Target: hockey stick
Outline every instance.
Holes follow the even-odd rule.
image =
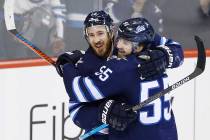
[[[19,42],[23,44],[27,47],[29,48],[33,51],[38,55],[47,61],[48,63],[53,65],[54,67],[55,65],[55,61],[53,60],[48,56],[44,53],[36,46],[31,42],[23,37],[16,29],[14,18],[14,10],[13,12],[14,1],[12,0],[5,0],[4,7],[4,14],[6,27],[8,31],[9,32],[17,38]]]
[[[140,109],[151,102],[160,97],[163,96],[171,91],[172,91],[177,88],[181,86],[187,82],[193,79],[199,75],[204,71],[206,62],[206,56],[205,49],[203,43],[203,41],[197,36],[194,37],[194,38],[196,42],[198,51],[197,64],[195,70],[189,75],[177,82],[167,88],[156,94],[150,97],[146,100],[132,107],[127,110],[132,109],[134,111],[136,111]],[[109,124],[104,124],[100,126],[95,128],[92,130],[81,136],[80,135],[80,140],[83,140],[94,134],[107,127],[108,125]]]

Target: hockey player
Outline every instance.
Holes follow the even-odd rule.
[[[160,98],[152,102],[137,112],[127,110],[130,106],[135,105],[145,100],[150,96],[166,88],[168,84],[167,79],[167,75],[163,73],[159,74],[155,79],[147,80],[139,78],[142,77],[138,70],[144,60],[139,59],[135,56],[142,53],[147,55],[152,47],[157,45],[160,36],[154,34],[154,30],[147,20],[143,18],[135,18],[133,19],[129,19],[125,21],[119,26],[117,44],[118,54],[122,58],[112,57],[101,65],[93,74],[86,77],[80,75],[78,69],[74,66],[74,62],[64,65],[63,69],[64,75],[64,81],[66,89],[70,98],[70,103],[75,105],[70,107],[71,116],[76,124],[81,127],[85,128],[85,125],[94,127],[101,123],[109,124],[109,140],[135,140],[136,138],[140,139],[155,140],[177,140],[177,135],[175,122],[173,114],[171,110],[170,98],[169,95]],[[99,106],[95,112],[88,112],[88,116],[78,116],[77,113],[80,112],[81,104],[84,105],[96,101],[100,102]],[[171,40],[167,40],[168,45],[177,45],[179,44]],[[167,58],[165,54],[160,52],[156,55]],[[91,123],[86,120],[89,118],[93,119]],[[84,125],[79,121],[81,118],[82,117]],[[172,65],[169,61],[164,65]],[[158,46],[161,51],[163,46]],[[87,110],[82,110],[86,113]],[[180,53],[180,60],[182,56]],[[79,103],[79,109],[77,106]]]
[[[97,12],[90,13],[87,17],[85,21],[85,34],[88,41],[90,45],[90,47],[86,52],[82,59],[77,64],[78,71],[81,76],[87,76],[93,74],[102,64],[106,62],[109,55],[111,49],[112,35],[112,21],[108,15],[102,11],[95,11]],[[164,64],[169,62],[169,55],[170,57],[170,65],[166,65],[166,67],[177,67],[181,63],[183,58],[182,51],[180,45],[157,35],[156,36],[156,40],[153,49],[155,50],[151,50],[149,54],[151,58],[155,58],[154,57],[156,53],[156,58],[151,61],[147,62],[141,64],[141,66],[138,70],[141,74],[142,77],[152,78],[153,76],[158,75],[163,72]],[[98,107],[102,102],[102,100],[90,102],[77,103],[71,100],[70,103],[70,111],[71,117],[75,122],[79,126],[87,130],[92,128],[96,126],[100,123],[96,121],[98,117],[97,114],[99,107]],[[61,76],[63,71],[61,66],[72,61],[76,63],[82,55],[79,51],[75,51],[70,54],[66,53],[62,55],[58,58],[57,65],[58,71]],[[110,73],[109,70],[103,71],[107,69],[102,69],[102,75],[98,74],[103,78],[106,79],[108,74]],[[160,45],[164,46],[161,51],[154,48]],[[99,135],[92,136],[93,137],[106,139],[106,137]],[[158,54],[163,51],[164,53],[166,57],[158,56]],[[71,85],[71,81],[65,80],[67,85]],[[164,51],[162,50],[166,50],[166,46],[166,45],[171,47],[167,49],[169,51]],[[94,41],[94,38],[99,38],[98,41]],[[68,79],[68,76],[64,76],[64,79]],[[90,117],[87,117],[91,114],[96,114]],[[82,117],[87,116],[85,119]],[[142,71],[143,66],[145,68]],[[102,133],[106,133],[104,130]]]

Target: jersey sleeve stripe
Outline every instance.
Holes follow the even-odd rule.
[[[78,76],[74,78],[73,81],[72,85],[73,89],[73,91],[75,95],[78,100],[78,101],[83,102],[88,102],[88,101],[84,95],[84,94],[80,87],[79,82],[80,76]]]
[[[166,44],[171,45],[181,45],[179,43],[174,41],[170,39],[169,38],[167,42],[166,43]]]
[[[164,37],[161,37],[160,44],[161,45],[165,45],[167,41],[168,40]]]
[[[173,41],[170,43],[168,44],[172,45],[181,45],[177,42]]]
[[[79,105],[79,103],[69,103],[69,111],[73,110],[75,107]]]
[[[75,118],[79,110],[82,106],[79,106],[79,107],[75,109],[70,112],[70,118],[74,121]]]
[[[85,86],[90,94],[93,98],[94,100],[98,100],[104,98],[103,94],[101,93],[97,87],[96,87],[91,79],[88,78],[90,77],[87,77],[83,78],[83,81]]]

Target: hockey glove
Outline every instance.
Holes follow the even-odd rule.
[[[166,67],[169,68],[171,68],[179,66],[179,63],[177,66],[177,62],[180,62],[182,58],[181,58],[179,53],[182,53],[179,51],[181,50],[176,47],[170,47],[162,45],[159,46],[155,49],[161,50],[167,57],[167,63]]]
[[[142,79],[145,79],[150,80],[155,79],[162,75],[165,71],[167,66],[168,61],[167,60],[167,56],[163,51],[159,50],[146,50],[137,55],[140,60],[140,65],[138,65],[138,69],[140,73]]]
[[[63,65],[67,63],[69,63],[76,64],[80,58],[84,55],[84,51],[79,50],[75,50],[71,52],[66,52],[60,55],[60,57],[59,55],[57,60],[56,63],[56,69],[58,73],[62,78],[63,76]]]
[[[137,113],[132,111],[133,110],[126,110],[131,106],[129,106],[124,103],[119,102],[112,100],[107,100],[101,104],[99,108],[99,120],[103,123],[107,124],[111,127],[118,131],[124,131],[128,126],[131,123],[135,120],[137,119]]]

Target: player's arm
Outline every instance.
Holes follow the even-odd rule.
[[[127,106],[121,102],[110,100],[109,99],[117,95],[123,95],[123,92],[127,92],[126,88],[124,88],[127,84],[125,85],[123,80],[126,80],[126,77],[124,73],[124,79],[119,78],[119,82],[115,77],[119,77],[117,73],[116,76],[111,75],[116,73],[104,65],[100,68],[99,72],[96,72],[95,76],[90,77],[86,77],[78,76],[78,74],[75,67],[70,64],[66,64],[63,68],[63,75],[65,87],[68,94],[70,98],[70,108],[69,110],[71,118],[75,124],[84,129],[90,130],[92,128],[102,123],[108,124],[116,130],[123,131],[130,123],[136,119],[136,113],[132,112],[126,112]],[[107,104],[111,104],[109,108],[106,108]],[[106,110],[108,110],[107,114],[102,113]],[[117,120],[117,122],[112,122],[113,119]],[[118,115],[115,115],[117,111]],[[127,77],[128,82],[130,82]],[[101,117],[106,116],[107,117]]]
[[[106,106],[110,102],[109,98],[113,99],[115,95],[122,95],[129,92],[128,88],[132,88],[131,86],[136,84],[132,83],[138,77],[136,69],[130,66],[135,66],[126,60],[122,59],[122,60],[113,59],[103,65],[95,73],[95,74],[89,77],[85,77],[79,76],[79,72],[75,66],[75,61],[76,63],[81,53],[77,52],[78,53],[71,53],[71,55],[66,54],[60,55],[56,63],[59,68],[62,71],[58,73],[63,73],[63,77],[66,90],[70,98],[69,110],[71,119],[73,120],[75,124],[84,129],[89,129],[93,127],[99,125],[96,123],[104,123],[104,121],[112,127],[117,130],[123,130],[137,117],[134,115],[125,115],[128,114],[133,114],[126,111],[126,104],[122,104],[121,99],[119,102],[119,96],[117,99],[118,101],[112,101],[112,105],[110,107],[105,119],[101,117]],[[112,122],[113,119],[117,120],[117,122]],[[115,113],[118,112],[118,115]]]
[[[136,120],[137,116],[137,113],[127,109],[131,107],[132,106],[128,105],[121,101],[117,100],[107,99],[103,99],[105,100],[93,101],[95,102],[81,103],[76,103],[70,102],[69,107],[69,111],[71,120],[78,126],[88,131],[95,127],[96,126],[103,124],[101,123],[110,124],[108,125],[118,131],[124,131],[130,123],[131,123]],[[106,129],[99,132],[99,133],[103,134],[107,134],[107,130]],[[103,113],[106,112],[108,113]],[[115,120],[114,122],[112,121]]]
[[[94,127],[101,124],[101,123],[98,118],[99,117],[98,112],[99,112],[99,108],[100,104],[102,101],[100,100],[101,101],[97,101],[89,103],[76,103],[71,101],[69,104],[69,110],[70,118],[77,126],[86,130],[90,130]],[[100,132],[103,133],[103,132],[104,131]]]
[[[58,57],[56,61],[56,69],[58,74],[62,77],[63,77],[63,66],[66,64],[73,64],[72,66],[73,68],[75,64],[79,62],[78,61],[82,58],[85,53],[84,51],[80,50],[73,50],[75,51],[67,52],[66,52],[62,54],[59,56]],[[75,71],[77,71],[76,69]],[[74,71],[74,68],[73,69]]]
[[[89,130],[95,126],[99,125],[98,123],[97,125],[98,109],[98,104],[96,103],[83,103],[76,101],[78,100],[74,101],[71,97],[71,99],[69,102],[69,110],[70,118],[75,124],[81,128],[88,130]],[[75,67],[75,63],[77,63],[84,54],[84,52],[83,51],[75,50],[76,51],[68,52],[64,53],[59,56],[56,62],[56,69],[59,75],[62,77],[63,77],[63,75],[66,82],[64,83],[68,83],[68,81],[72,81],[75,76],[79,76],[78,70]],[[65,69],[67,74],[64,77],[63,70],[64,72],[64,65],[68,65],[68,69]]]
[[[130,124],[137,119],[137,113],[127,109],[131,107],[131,106],[124,103],[122,101],[109,99],[105,99],[103,100],[96,101],[89,103],[78,103],[70,102],[69,107],[69,111],[71,120],[78,126],[88,131],[89,131],[96,126],[103,124],[101,123],[110,124],[108,125],[118,131],[124,131],[129,125]],[[99,132],[101,134],[107,134],[107,129],[106,129]]]
[[[63,76],[66,90],[70,98],[70,110],[69,108],[71,118],[74,122],[78,126],[85,129],[89,129],[96,125],[96,124],[103,123],[109,124],[112,127],[117,130],[122,131],[133,121],[136,119],[136,112],[127,112],[128,105],[125,104],[120,101],[111,100],[114,96],[119,95],[123,95],[124,92],[128,93],[128,84],[130,89],[131,88],[129,84],[134,85],[136,84],[132,84],[132,80],[136,81],[136,79],[132,79],[132,77],[138,77],[137,74],[130,69],[121,68],[125,66],[122,61],[129,64],[126,59],[121,61],[115,60],[114,65],[120,65],[117,70],[107,64],[102,65],[97,72],[93,76],[87,77],[78,76],[76,68],[70,64],[64,65],[63,70]],[[102,113],[107,109],[107,114]],[[112,122],[113,119],[117,120],[117,122]],[[128,70],[127,75],[124,70]],[[107,106],[109,103],[110,107],[108,109]],[[122,74],[124,75],[122,80]],[[115,115],[117,111],[118,115]],[[133,70],[136,71],[136,69]]]
[[[90,104],[78,102],[79,101],[74,99],[76,98],[71,98],[71,95],[74,96],[68,92],[70,92],[67,87],[67,92],[71,100],[69,102],[69,111],[71,120],[73,120],[76,125],[84,129],[90,129],[94,126],[91,125],[96,125],[97,115],[97,106],[94,106],[94,104]],[[68,52],[64,53],[59,56],[56,62],[56,69],[59,75],[64,78],[64,81],[65,85],[72,85],[71,82],[73,81],[74,77],[79,76],[79,74],[77,68],[75,67],[75,63],[77,63],[84,54],[84,52],[78,50],[74,50],[76,51]],[[64,66],[65,68],[65,73],[68,73],[64,75]],[[85,118],[84,117],[84,116],[90,116]]]
[[[93,75],[86,77],[85,77],[78,75],[79,72],[76,67],[70,64],[68,64],[64,65],[63,70],[63,78],[66,90],[71,100],[79,102],[90,102],[113,96],[120,94],[122,94],[128,86],[126,86],[127,82],[127,81],[131,81],[131,72],[127,72],[127,74],[123,73],[125,69],[117,70],[120,68],[109,67],[109,66],[108,62],[106,66],[106,64],[101,66]],[[123,79],[122,77],[122,72],[124,75]],[[114,61],[115,65],[119,64],[120,63],[115,63]]]
[[[154,79],[164,74],[167,67],[168,68],[175,68],[179,66],[183,63],[183,52],[182,48],[180,44],[170,39],[168,39],[164,37],[162,37],[156,34],[155,37],[155,38],[150,47],[139,53],[138,57],[141,62],[141,65],[139,65],[139,71],[141,75],[142,78],[147,79]]]
[[[184,55],[183,50],[181,44],[171,39],[165,38],[167,37],[162,37],[158,35],[156,35],[155,39],[155,43],[157,43],[153,46],[156,46],[152,49],[158,49],[164,52],[164,54],[166,54],[167,65],[165,66],[168,68],[174,68],[178,67],[182,64],[184,59]]]
[[[123,65],[129,63],[123,63],[122,61],[127,62],[124,60],[120,61],[116,60],[107,62],[106,64],[101,66],[95,73],[94,75],[90,75],[89,77],[84,77],[79,75],[79,71],[75,65],[78,61],[83,55],[84,54],[80,51],[76,50],[75,51],[67,53],[65,53],[59,56],[56,62],[56,69],[59,75],[63,77],[64,82],[66,90],[71,100],[79,102],[89,102],[102,99],[106,97],[112,96],[121,92],[124,89],[119,87],[124,87],[125,81],[118,82],[122,77],[122,76],[118,70],[119,67],[114,67],[112,66],[122,63],[121,67],[123,67]],[[122,74],[125,70],[127,69],[122,69]],[[112,65],[111,68],[109,68],[109,65]]]

